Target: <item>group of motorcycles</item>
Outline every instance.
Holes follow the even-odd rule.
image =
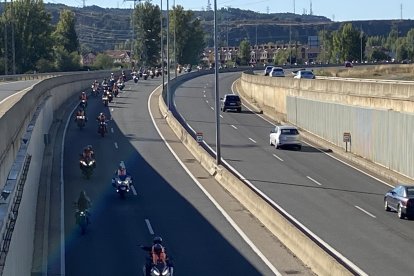
[[[153,79],[154,77],[158,77],[162,76],[163,73],[161,68],[155,67],[156,68],[151,68],[147,69],[141,68],[137,71],[133,71],[131,74],[134,82],[137,83],[139,79],[140,78],[144,78],[142,79],[146,80],[149,78]],[[165,71],[164,73],[166,73]]]

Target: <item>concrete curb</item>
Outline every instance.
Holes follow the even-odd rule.
[[[278,211],[254,190],[250,187],[240,180],[224,167],[215,165],[215,159],[208,154],[193,138],[167,109],[167,107],[161,94],[159,98],[159,106],[161,113],[171,128],[180,140],[193,155],[198,162],[227,190],[253,214],[258,219],[287,247],[306,265],[310,267],[315,274],[322,275],[354,275],[320,247],[308,236],[293,225],[282,213]]]

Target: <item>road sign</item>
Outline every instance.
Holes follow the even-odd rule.
[[[348,132],[344,132],[343,135],[343,142],[347,142],[345,143],[351,142],[351,134]]]
[[[203,141],[203,133],[201,132],[197,132],[196,135],[196,139],[198,143],[202,143]]]

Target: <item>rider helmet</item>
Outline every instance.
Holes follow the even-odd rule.
[[[103,116],[104,115],[102,111],[99,115],[99,116]]]
[[[153,239],[153,243],[154,245],[157,244],[161,245],[162,243],[162,238],[159,236],[158,236]]]
[[[161,244],[155,244],[154,247],[154,253],[158,254],[158,256],[161,252],[162,253],[163,248]]]

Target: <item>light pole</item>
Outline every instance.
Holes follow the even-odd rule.
[[[160,33],[161,42],[160,40],[161,56],[161,63],[162,81],[162,92],[164,92],[165,75],[164,64],[164,51],[163,34],[163,14],[162,3],[163,1],[161,0],[160,3],[161,16],[160,21],[161,26],[160,30],[161,34]]]
[[[175,4],[175,0],[173,0],[174,16],[174,37],[173,46],[174,64],[174,75],[176,79],[177,77],[177,65],[176,48],[176,31],[177,17]]]
[[[214,0],[214,45],[215,67],[215,96],[216,130],[216,165],[220,165],[221,161],[221,157],[220,126],[220,106],[219,97],[220,99],[219,91],[218,70],[218,57],[217,30],[217,0]]]
[[[167,40],[167,100],[168,110],[171,110],[171,103],[170,86],[170,66],[169,43],[169,4],[169,0],[167,0]]]

